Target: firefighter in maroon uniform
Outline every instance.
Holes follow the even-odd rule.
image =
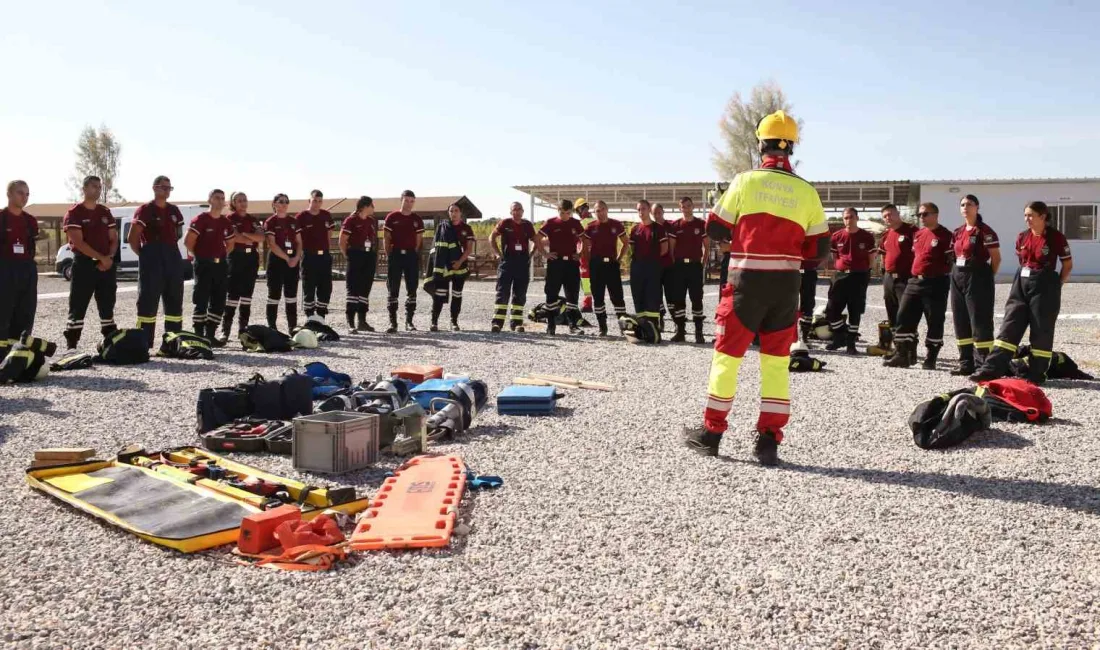
[[[330,212],[321,208],[323,201],[323,193],[319,190],[311,190],[308,210],[301,212],[295,217],[302,241],[303,249],[303,259],[301,273],[304,312],[307,318],[315,315],[320,316],[322,320],[328,315],[328,305],[332,291],[332,259],[330,251],[330,232],[335,229],[335,223]]]
[[[951,232],[938,223],[938,207],[933,203],[923,203],[917,210],[923,227],[914,234],[913,247],[913,260],[909,277],[898,310],[894,352],[884,360],[884,365],[890,367],[909,367],[916,363],[917,327],[923,314],[927,324],[925,369],[934,369],[939,352],[943,344],[943,333],[950,282],[949,273],[952,256],[951,246],[952,238]]]
[[[874,236],[869,232],[858,227],[858,212],[854,207],[844,210],[844,228],[831,235],[831,247],[835,262],[835,273],[829,292],[825,315],[833,338],[825,348],[833,351],[845,346],[848,354],[857,354],[856,345],[862,314],[866,306],[866,296],[870,275],[871,256],[875,248]],[[847,310],[847,323],[844,315]]]
[[[993,312],[995,296],[995,278],[1001,259],[997,234],[984,222],[979,212],[979,200],[973,195],[967,195],[960,201],[960,212],[966,222],[954,231],[953,247],[955,263],[951,273],[951,306],[960,359],[959,365],[951,374],[967,376],[973,373],[993,347]]]
[[[679,201],[682,218],[673,224],[676,236],[671,245],[674,262],[673,274],[676,280],[670,306],[676,327],[676,332],[670,342],[683,342],[686,337],[686,319],[687,297],[690,296],[696,344],[705,343],[703,328],[704,317],[703,308],[704,263],[709,247],[705,223],[694,216],[692,198],[684,196]]]
[[[580,236],[585,232],[579,221],[573,217],[573,203],[567,199],[561,201],[558,210],[559,216],[545,221],[538,232],[540,248],[547,257],[545,282],[546,308],[551,315],[564,309],[571,333],[578,334],[582,331],[579,326],[580,316],[578,305],[580,286],[580,275],[578,253],[578,242],[582,243],[581,256],[587,255],[587,241]],[[549,316],[546,332],[553,336],[556,332],[556,322],[554,316]],[[560,300],[559,294],[564,289],[565,303]]]
[[[212,346],[225,346],[224,342],[217,337],[217,330],[222,320],[227,294],[227,242],[233,239],[232,225],[223,214],[225,198],[223,190],[215,189],[208,196],[210,207],[209,211],[201,213],[192,219],[185,240],[185,246],[195,260],[193,298],[193,332],[210,340]]]
[[[182,310],[184,273],[178,243],[182,235],[184,219],[178,207],[167,201],[173,189],[168,176],[158,176],[153,182],[154,200],[137,208],[127,242],[139,258],[139,283],[137,303],[137,323],[146,335],[147,343],[151,349],[155,343],[156,316],[159,303],[163,303],[165,332],[178,332],[182,330]]]
[[[229,242],[229,251],[227,264],[228,272],[228,288],[225,312],[222,321],[222,341],[228,340],[235,313],[239,310],[238,334],[249,325],[252,300],[259,269],[259,249],[265,238],[262,228],[262,223],[248,213],[248,199],[244,192],[235,192],[230,195],[230,214],[227,218],[233,229],[233,234]]]
[[[102,335],[106,336],[117,329],[113,317],[117,288],[116,266],[113,258],[118,247],[118,229],[115,219],[108,208],[98,203],[102,190],[101,180],[95,176],[87,176],[83,182],[84,202],[75,205],[65,214],[63,225],[74,255],[69,301],[69,315],[64,335],[68,349],[75,349],[81,337],[85,318],[91,299],[95,297],[101,328]]]
[[[799,299],[799,327],[802,341],[808,344],[813,327],[814,313],[816,306],[816,297],[817,285],[819,277],[818,270],[820,264],[818,260],[804,260],[801,265],[800,274],[801,272]]]
[[[416,331],[413,320],[416,309],[416,293],[420,271],[420,254],[424,229],[422,218],[413,211],[416,198],[412,190],[405,190],[401,196],[401,209],[388,214],[384,220],[385,243],[387,255],[387,270],[388,308],[390,324],[386,332],[392,334],[397,332],[397,317],[400,288],[403,280],[406,292],[406,331]]]
[[[913,238],[918,229],[901,220],[897,207],[891,203],[882,208],[881,213],[887,227],[879,251],[884,255],[883,286],[884,299],[887,315],[886,324],[880,323],[879,342],[876,351],[884,355],[889,353],[892,347],[893,336],[898,326],[897,316],[901,300],[910,277],[913,259]]]
[[[17,180],[7,184],[7,207],[0,211],[0,361],[6,356],[12,347],[24,333],[32,333],[36,314],[38,273],[34,258],[37,240],[46,237],[39,229],[37,220],[23,209],[29,201],[29,186],[25,181]]]
[[[663,261],[667,255],[670,244],[664,225],[653,220],[651,216],[651,204],[643,198],[637,205],[637,212],[640,222],[632,228],[629,237],[632,253],[630,275],[630,286],[636,314],[640,324],[648,320],[655,325],[660,317],[658,309],[662,299],[663,287],[662,279],[666,268]]]
[[[812,185],[794,174],[790,160],[798,135],[798,124],[782,110],[763,118],[756,128],[762,162],[760,168],[738,174],[708,217],[708,235],[721,238],[723,229],[731,233],[729,284],[724,285],[715,319],[716,342],[710,372],[703,426],[685,429],[685,444],[702,455],[717,456],[737,388],[738,372],[746,350],[758,333],[760,340],[760,407],[753,453],[762,465],[778,465],[778,447],[791,412],[789,380],[790,347],[797,339],[797,319],[801,264],[804,259],[822,259],[829,251],[828,229],[819,195]]]
[[[530,253],[537,238],[534,227],[531,222],[523,219],[524,207],[518,202],[513,202],[510,207],[511,219],[503,220],[495,227],[490,238],[490,244],[495,256],[499,261],[494,315],[491,322],[491,331],[499,334],[507,318],[512,331],[523,333],[525,329],[523,323],[526,298],[530,277]]]
[[[293,331],[297,325],[297,299],[302,252],[302,240],[296,220],[288,214],[289,200],[286,194],[279,193],[275,196],[272,203],[274,214],[264,222],[264,231],[266,240],[267,260],[265,265],[268,294],[266,309],[267,326],[277,330],[277,319],[280,296],[284,299],[288,327],[287,332]]]
[[[662,296],[659,307],[658,329],[663,333],[665,329],[665,315],[666,309],[674,320],[678,315],[673,311],[673,299],[677,292],[678,279],[674,262],[673,254],[677,235],[675,223],[666,221],[664,207],[659,203],[652,207],[652,220],[661,227],[669,241],[669,245],[661,260],[661,282]],[[686,311],[678,316],[686,317]]]
[[[621,259],[630,245],[624,225],[620,221],[609,218],[607,204],[600,199],[596,204],[596,219],[590,221],[585,228],[583,236],[588,244],[588,264],[593,302],[593,311],[598,322],[599,336],[606,336],[608,332],[607,323],[606,294],[610,294],[616,321],[626,314],[621,272]]]
[[[1024,215],[1028,229],[1017,235],[1016,246],[1020,266],[1014,278],[1005,310],[1005,317],[993,349],[979,369],[969,378],[973,381],[986,381],[1002,377],[1007,374],[1025,330],[1030,330],[1031,354],[1028,365],[1028,380],[1036,384],[1043,384],[1052,357],[1055,327],[1060,308],[1061,287],[1069,280],[1073,265],[1070,247],[1064,235],[1048,224],[1049,212],[1046,204],[1039,200],[1027,205]],[[1059,259],[1061,263],[1060,273],[1057,268]]]
[[[351,333],[373,332],[374,328],[365,320],[369,309],[369,298],[376,272],[378,238],[373,199],[368,196],[361,196],[357,202],[355,211],[346,218],[342,225],[338,245],[347,262],[346,281],[346,318]]]

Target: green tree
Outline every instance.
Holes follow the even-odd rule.
[[[125,202],[124,198],[115,187],[119,173],[121,146],[112,131],[104,124],[97,129],[87,125],[79,136],[75,152],[76,158],[74,173],[70,180],[74,195],[74,200],[80,200],[82,196],[82,183],[85,176],[96,175],[102,180],[103,190],[102,201],[116,203]]]
[[[746,101],[738,91],[729,101],[719,124],[720,133],[723,144],[722,150],[713,147],[712,163],[723,182],[732,179],[736,174],[755,168],[760,162],[756,126],[763,117],[778,110],[791,112],[791,106],[779,84],[772,79],[758,84],[752,90]],[[803,127],[803,120],[798,120],[800,135]]]

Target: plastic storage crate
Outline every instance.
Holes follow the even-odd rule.
[[[337,474],[364,468],[376,463],[379,452],[379,416],[372,414],[338,411],[333,411],[295,418],[292,451],[293,466],[295,470]]]

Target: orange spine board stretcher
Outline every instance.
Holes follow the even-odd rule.
[[[456,522],[458,506],[466,487],[465,465],[459,456],[419,456],[412,459],[385,481],[358,525],[350,540],[351,549],[359,551],[372,550],[438,547],[448,546]]]

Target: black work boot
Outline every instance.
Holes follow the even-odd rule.
[[[239,309],[238,334],[243,331],[248,327],[250,319],[251,305],[247,304],[248,305],[241,305]],[[229,332],[229,327],[224,330],[226,340],[228,340]]]
[[[437,300],[433,303],[431,315],[431,324],[428,331],[435,332],[439,331],[438,322],[443,307],[442,302]],[[408,328],[408,324],[411,320],[407,322],[406,328]]]
[[[286,315],[288,323],[288,328],[287,333],[293,332],[293,330],[297,328],[298,316],[296,304],[291,304],[286,306]]]
[[[66,330],[63,335],[66,341],[66,350],[73,350],[77,347],[81,334],[80,330]]]
[[[451,324],[451,331],[457,332],[462,330],[461,329],[457,320],[458,319],[452,319]]]
[[[939,352],[941,348],[938,346],[926,346],[926,356],[922,364],[922,368],[926,370],[935,370]]]
[[[389,312],[389,320],[390,324],[385,333],[391,334],[395,334],[398,330],[397,319],[397,308],[395,305],[391,305],[388,310]]]
[[[884,362],[884,367],[905,368],[911,367],[915,362],[915,344],[909,341],[895,341],[895,351],[894,355],[887,358]]]
[[[415,304],[411,304],[406,306],[406,320],[405,327],[406,331],[417,331],[416,327],[413,320],[415,312],[416,306]]]
[[[674,335],[669,341],[673,343],[686,342],[686,320],[682,318],[677,318],[675,321],[675,326],[676,330]]]
[[[357,329],[361,332],[373,332],[376,330],[366,321],[367,309],[367,305],[361,304],[358,311],[357,318]]]
[[[695,332],[694,340],[695,344],[702,344],[706,343],[703,333],[703,319],[699,318],[694,320]]]
[[[754,447],[753,454],[760,464],[766,466],[775,466],[779,464],[778,451],[778,442],[774,433],[770,431],[764,431],[757,434]]]
[[[951,375],[956,376],[968,376],[976,372],[976,368],[974,360],[974,349],[971,344],[960,349],[960,355],[959,364],[955,369],[951,371]]]
[[[212,348],[223,348],[227,345],[226,341],[218,337],[218,324],[214,323],[207,323],[207,337]]]
[[[236,314],[236,308],[231,306],[227,306],[224,311],[223,315],[223,319],[221,323],[222,337],[224,340],[228,340],[232,323]]]
[[[596,314],[596,317],[598,325],[598,335],[601,337],[605,337],[608,335],[607,318],[606,312],[602,314]]]
[[[810,339],[810,336],[812,328],[812,322],[808,321],[800,320],[799,322],[800,338],[804,343],[808,343]]]
[[[266,318],[268,327],[272,329],[277,329],[278,304],[268,304],[266,307]]]
[[[356,325],[356,306],[351,306],[346,309],[346,320],[351,334],[355,334],[359,332]]]
[[[835,351],[847,345],[847,328],[840,328],[842,329],[833,330],[831,339],[825,346],[828,351]]]
[[[556,314],[549,314],[548,316],[546,333],[551,336],[556,335]]]
[[[693,428],[685,428],[683,431],[684,444],[688,447],[701,455],[713,457],[718,456],[719,448],[722,438],[722,434],[712,433],[701,426]]]
[[[846,353],[850,355],[857,355],[858,351],[856,345],[858,338],[858,331],[849,331],[847,335],[846,349]]]

